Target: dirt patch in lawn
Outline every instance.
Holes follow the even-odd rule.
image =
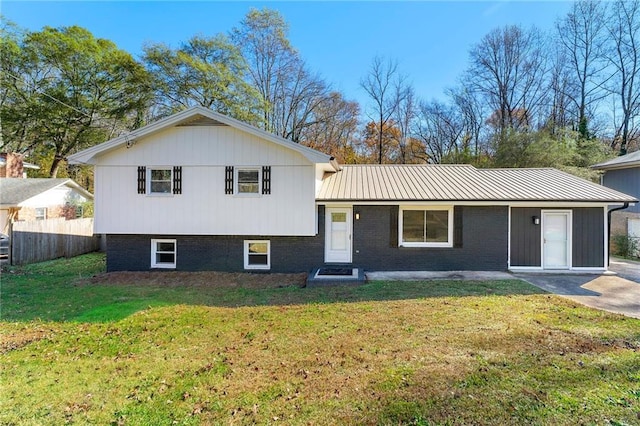
[[[87,280],[83,280],[77,284],[124,285],[133,285],[138,286],[143,285],[169,287],[186,287],[246,288],[257,289],[291,287],[289,286],[303,287],[306,282],[306,274],[302,273],[294,274],[280,274],[276,273],[262,274],[215,272],[211,271],[201,272],[155,271],[147,272],[115,272],[99,274]]]

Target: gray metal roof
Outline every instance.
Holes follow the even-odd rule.
[[[81,187],[71,179],[67,178],[0,178],[0,205],[7,206],[14,206],[48,190],[64,185],[71,187],[87,198],[93,199],[92,195]]]
[[[633,197],[552,168],[526,169],[477,169],[470,165],[345,165],[340,172],[326,174],[318,197],[318,201],[562,201],[585,202],[638,202]]]
[[[640,151],[637,151],[621,156],[615,158],[592,166],[592,168],[601,170],[616,169],[634,167],[640,167]]]

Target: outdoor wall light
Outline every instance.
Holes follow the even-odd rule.
[[[537,216],[532,216],[532,221],[534,225],[540,225],[540,218]]]
[[[361,213],[357,212],[355,214],[355,219],[358,220],[360,219],[360,214]]]

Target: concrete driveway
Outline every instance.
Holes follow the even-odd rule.
[[[613,257],[611,257],[610,262],[609,270],[615,273],[619,276],[635,282],[640,284],[640,262],[634,261]]]
[[[549,292],[568,298],[584,305],[635,318],[640,318],[640,263],[619,259],[612,259],[610,269],[612,273],[599,275],[547,274],[515,274],[515,276]]]

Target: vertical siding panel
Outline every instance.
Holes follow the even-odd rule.
[[[603,208],[573,208],[573,222],[572,261],[573,267],[603,267],[604,263],[604,244],[603,239],[604,221]]]
[[[540,249],[541,245],[540,232],[540,225],[534,225],[532,221],[532,216],[536,216],[540,217],[542,211],[538,208],[511,208],[511,221],[512,225],[511,230],[511,266],[541,266]]]

